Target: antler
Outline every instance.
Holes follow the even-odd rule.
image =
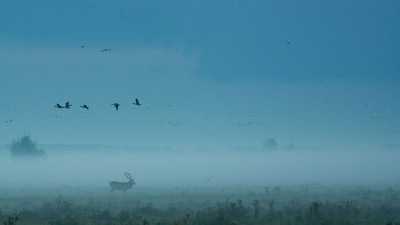
[[[128,180],[132,180],[132,178],[130,174],[130,173],[125,172],[124,174]]]

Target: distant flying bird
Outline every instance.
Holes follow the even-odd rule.
[[[102,52],[111,51],[111,49],[107,48],[103,49],[99,51]]]
[[[133,104],[138,106],[142,106],[141,105],[138,99],[136,98],[134,103]]]
[[[113,105],[115,107],[116,111],[118,111],[120,104],[116,103],[114,103],[110,105]]]
[[[89,110],[89,107],[85,104],[79,107],[86,109],[87,110]]]
[[[64,108],[64,107],[57,103],[54,107],[59,108],[59,109]]]
[[[71,106],[69,102],[66,102],[64,108],[69,109],[72,105]]]
[[[291,42],[292,41],[287,41],[286,44],[290,44]]]
[[[85,46],[86,45],[81,45],[81,48],[84,48]]]

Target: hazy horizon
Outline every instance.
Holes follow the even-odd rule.
[[[48,187],[101,187],[106,188],[111,180],[126,181],[123,172],[130,172],[138,187],[154,186],[221,187],[227,186],[238,187],[257,187],[302,184],[337,185],[349,186],[366,185],[390,186],[389,185],[400,185],[399,165],[397,161],[400,155],[399,151],[366,151],[362,152],[353,150],[339,151],[304,150],[299,151],[235,152],[170,152],[166,151],[144,152],[110,150],[98,152],[79,149],[77,151],[66,153],[50,151],[46,159],[14,159],[3,152],[0,159],[0,180],[2,180],[2,188],[25,187],[35,188]]]

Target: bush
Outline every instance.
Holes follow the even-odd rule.
[[[273,150],[277,149],[279,145],[276,139],[274,138],[266,138],[263,143],[263,145],[264,149],[269,150]]]
[[[10,150],[12,157],[16,158],[37,157],[45,157],[47,153],[43,150],[38,148],[36,142],[33,141],[29,135],[25,135],[25,136],[13,142],[10,146]]]

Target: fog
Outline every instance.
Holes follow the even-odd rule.
[[[109,189],[109,181],[127,181],[123,172],[130,172],[138,187],[240,187],[300,184],[307,183],[353,185],[399,185],[400,160],[400,80],[398,75],[400,52],[398,2],[377,3],[341,2],[262,1],[252,2],[161,2],[153,3],[130,1],[57,2],[45,0],[40,4],[9,1],[0,7],[0,20],[4,22],[0,31],[0,188],[87,187]],[[29,135],[48,156],[44,159],[13,159],[7,146],[25,135]],[[280,145],[275,149],[267,149],[262,143],[271,137]],[[53,107],[70,102],[71,107]],[[113,103],[121,104],[119,110],[114,109]],[[139,98],[141,105],[131,104]]]
[[[82,149],[77,149],[71,153],[49,152],[47,158],[31,160],[25,159],[12,159],[4,147],[0,159],[0,172],[1,188],[23,188],[66,187],[109,188],[109,181],[127,181],[123,172],[130,172],[136,183],[136,187],[253,187],[258,186],[262,187],[278,185],[309,184],[313,183],[329,185],[398,185],[400,181],[400,165],[398,161],[400,153],[395,151],[370,150],[362,151],[342,150],[330,151],[318,150],[255,152],[227,152],[221,151],[211,152],[171,152],[153,151],[155,152],[102,150],[96,153],[94,148],[89,151]]]

